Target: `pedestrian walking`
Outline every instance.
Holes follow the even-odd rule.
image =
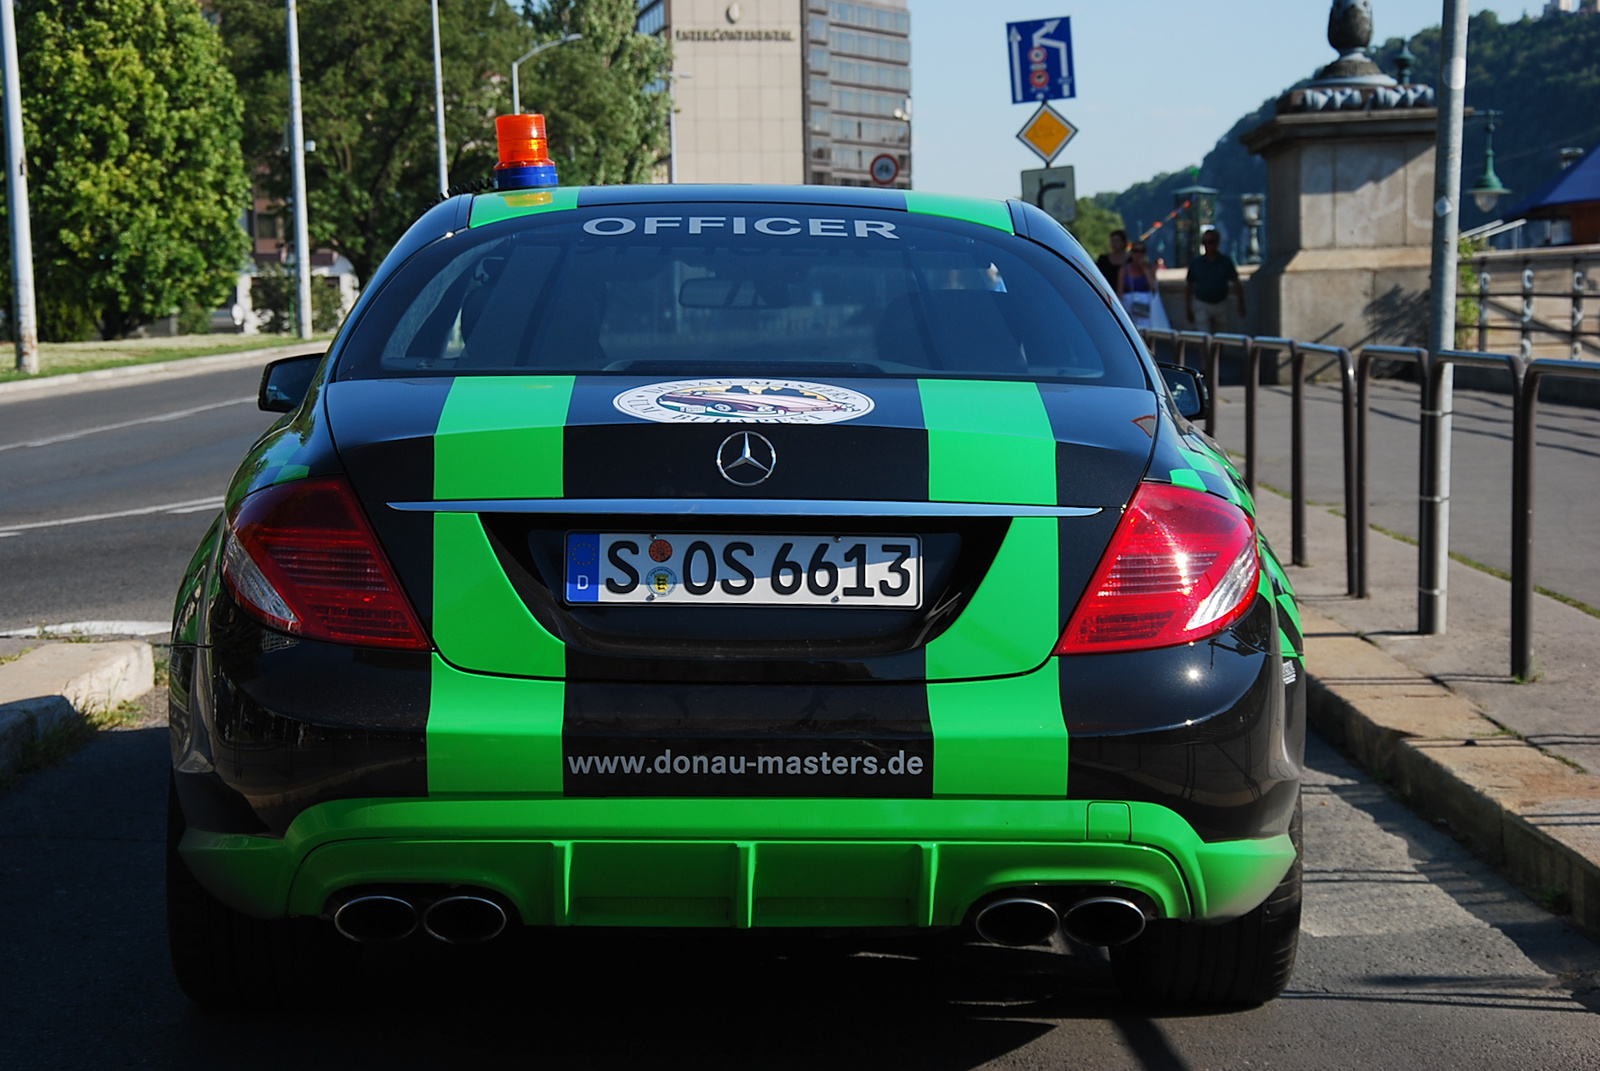
[[[1192,260],[1189,266],[1185,291],[1188,320],[1202,331],[1216,334],[1228,331],[1227,301],[1230,289],[1236,298],[1239,317],[1243,319],[1247,312],[1244,291],[1234,262],[1229,256],[1220,253],[1220,237],[1217,229],[1210,229],[1202,237],[1202,255]]]
[[[1170,330],[1170,323],[1160,299],[1156,268],[1149,263],[1147,245],[1142,241],[1135,241],[1129,248],[1129,257],[1119,271],[1117,288],[1120,299],[1138,329]]]
[[[1118,286],[1119,275],[1122,267],[1128,260],[1128,235],[1125,230],[1117,229],[1109,233],[1110,252],[1099,256],[1096,261],[1096,265],[1105,277],[1109,285],[1115,290]]]

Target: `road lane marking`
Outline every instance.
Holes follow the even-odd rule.
[[[23,448],[33,448],[75,440],[98,433],[158,422],[168,422],[216,409],[257,401],[256,396],[252,395],[161,414],[64,433],[43,438],[0,445],[0,452]]]
[[[114,519],[149,515],[158,513],[181,514],[211,509],[220,509],[224,501],[223,496],[212,496],[205,498],[119,511],[93,514],[54,520],[13,524],[0,523],[0,538],[19,534],[24,531],[58,527]]]
[[[67,636],[114,636],[118,635],[139,636],[165,634],[170,632],[171,626],[169,622],[146,621],[94,620],[27,627],[0,631],[0,638],[23,638]]]

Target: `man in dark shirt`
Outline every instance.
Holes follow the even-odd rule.
[[[1117,289],[1119,272],[1128,259],[1128,234],[1124,229],[1112,230],[1109,236],[1110,252],[1099,256],[1096,262],[1097,266],[1107,280],[1114,293]]]
[[[1189,264],[1186,286],[1187,318],[1201,330],[1215,334],[1227,332],[1227,300],[1230,289],[1236,295],[1238,311],[1241,320],[1246,314],[1245,296],[1235,265],[1231,258],[1219,252],[1220,238],[1216,229],[1206,231],[1202,239],[1202,254]],[[1196,316],[1197,303],[1200,315]]]

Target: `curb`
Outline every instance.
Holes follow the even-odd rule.
[[[326,351],[330,342],[320,341],[199,357],[174,359],[169,361],[117,366],[112,368],[0,383],[0,405],[9,402],[149,383],[152,377],[175,378],[263,365],[274,359]]]
[[[107,710],[148,693],[155,686],[152,645],[139,640],[108,643],[61,643],[45,645],[12,662],[0,666],[0,782],[10,778],[21,768],[29,745],[51,732],[81,720],[87,714]]]
[[[1466,701],[1308,607],[1303,607],[1308,667],[1308,716],[1309,726],[1387,784],[1415,810],[1451,828],[1473,851],[1560,914],[1569,911],[1576,926],[1600,937],[1600,778],[1578,771],[1501,729]]]

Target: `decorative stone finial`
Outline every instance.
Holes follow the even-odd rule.
[[[1329,43],[1341,54],[1338,59],[1321,70],[1310,84],[1314,86],[1394,86],[1396,81],[1383,73],[1364,51],[1372,39],[1373,26],[1371,0],[1333,0],[1329,15],[1327,35]]]
[[[1330,45],[1341,54],[1363,50],[1370,44],[1372,36],[1372,17],[1370,0],[1333,0],[1329,16],[1327,35]]]
[[[1340,54],[1338,59],[1319,70],[1316,76],[1302,86],[1286,93],[1276,104],[1278,114],[1328,111],[1379,110],[1434,106],[1435,98],[1432,87],[1411,84],[1411,70],[1416,60],[1407,46],[1394,59],[1402,77],[1400,83],[1384,73],[1364,52],[1372,40],[1373,28],[1371,0],[1332,0],[1327,33],[1328,41]]]

